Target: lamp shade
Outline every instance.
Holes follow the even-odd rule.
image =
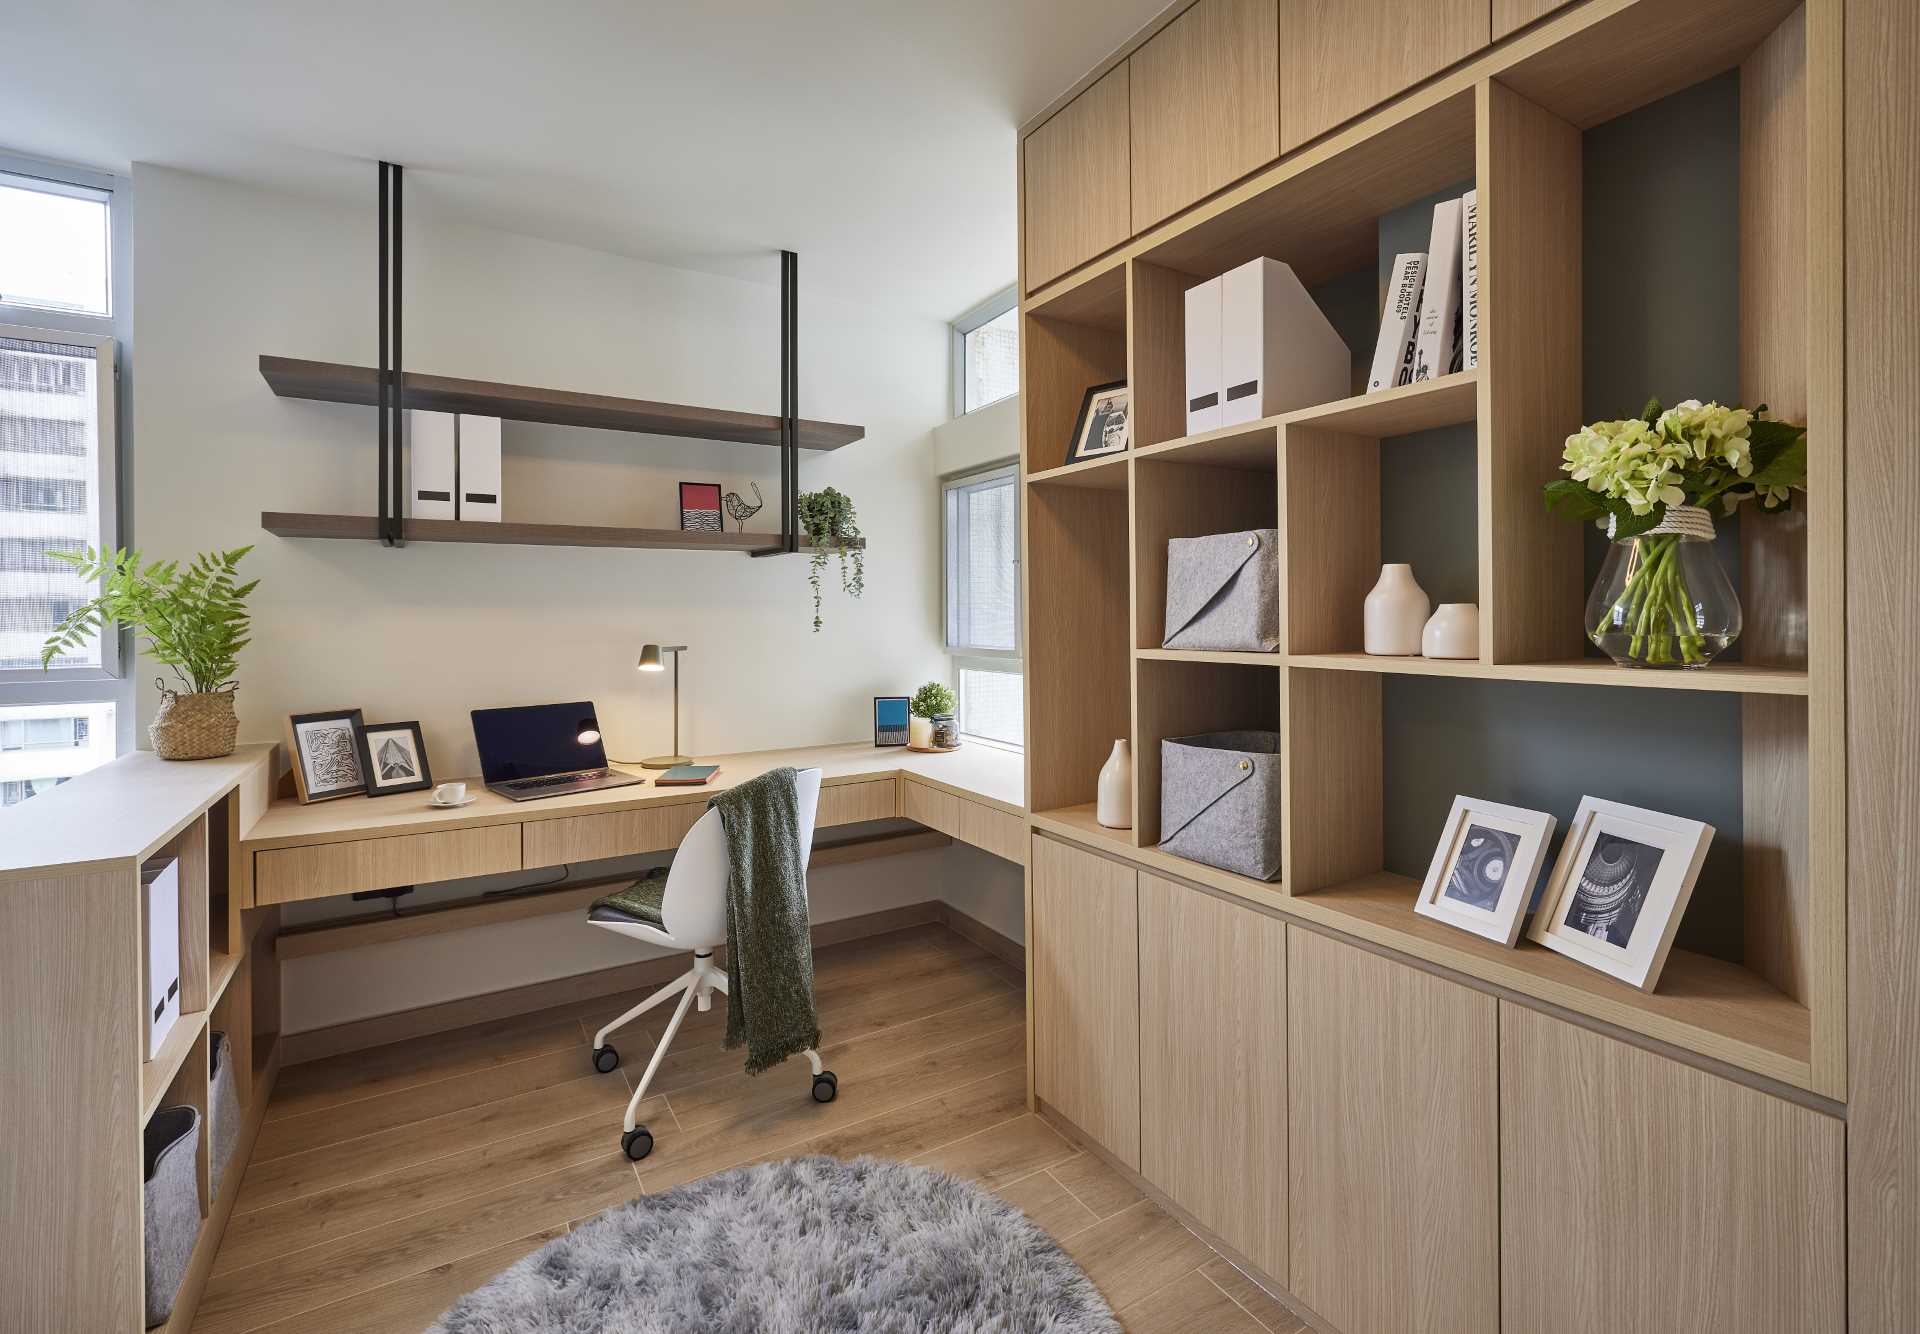
[[[643,646],[637,665],[638,670],[652,672],[656,672],[664,670],[660,644],[650,643]]]

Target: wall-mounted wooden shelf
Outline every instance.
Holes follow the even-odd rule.
[[[763,532],[731,533],[577,525],[439,520],[407,518],[402,523],[402,536],[406,541],[531,546],[696,550],[750,553],[779,548],[780,534]],[[378,521],[374,516],[271,512],[262,512],[261,527],[269,533],[286,538],[361,540],[378,540]],[[812,543],[803,535],[801,546],[809,549]]]
[[[406,372],[403,382],[402,407],[492,416],[510,420],[779,447],[779,416],[664,403]],[[274,392],[281,397],[372,406],[378,403],[377,371],[371,367],[263,355],[259,357],[260,372]],[[821,451],[836,450],[865,437],[862,426],[802,419],[799,423],[798,447]]]

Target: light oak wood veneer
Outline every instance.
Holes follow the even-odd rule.
[[[1489,8],[1486,0],[1279,0],[1281,131],[1282,149],[1287,152],[1484,47],[1489,41]]]
[[[1129,233],[1129,78],[1124,66],[1115,69],[1028,137],[1022,145],[1024,191],[1025,269],[1028,291],[1125,240]]]
[[[267,850],[256,853],[256,902],[274,904],[395,886],[447,880],[519,870],[523,867],[520,825],[489,826]],[[597,830],[567,844],[569,850],[598,846],[605,835]],[[537,863],[547,865],[594,855],[611,856],[613,852],[579,854]],[[621,820],[623,815],[579,817],[586,820]]]

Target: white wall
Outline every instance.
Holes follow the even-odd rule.
[[[1016,458],[1019,450],[1019,396],[1015,395],[941,424],[933,431],[934,469],[939,476],[947,476]]]
[[[288,713],[359,706],[369,721],[421,720],[436,777],[475,770],[468,709],[584,697],[596,701],[612,755],[634,758],[669,746],[669,681],[632,670],[642,641],[685,642],[682,747],[709,753],[846,740],[870,734],[870,699],[948,672],[939,637],[937,474],[929,434],[950,405],[946,325],[837,303],[805,286],[801,255],[801,413],[866,426],[866,439],[837,453],[802,457],[804,486],[837,485],[855,498],[869,543],[865,600],[847,600],[830,568],[824,631],[812,634],[805,558],[657,551],[551,549],[281,540],[259,530],[261,510],[372,514],[375,415],[367,408],[277,399],[257,372],[260,353],[371,364],[375,358],[374,203],[353,211],[160,167],[135,168],[134,539],[153,556],[256,543],[243,569],[263,582],[253,598],[255,645],[240,658],[241,738],[279,739]],[[762,286],[440,221],[415,205],[406,246],[405,365],[414,370],[775,413],[778,409],[777,261],[770,253]],[[768,506],[752,527],[777,529],[775,451],[508,423],[507,518],[676,527],[678,480],[760,481]],[[287,968],[288,1032],[579,971],[634,957],[568,917],[302,961]],[[891,859],[824,871],[813,883],[819,919],[936,896],[948,873]],[[142,736],[156,704],[150,662],[139,671]]]

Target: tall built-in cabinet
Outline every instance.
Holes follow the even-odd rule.
[[[1598,0],[1565,8],[1527,0],[1424,6],[1417,54],[1399,38],[1409,5],[1199,2],[1158,24],[1024,140],[1022,402],[1035,1097],[1327,1329],[1346,1333],[1603,1328],[1810,1331],[1843,1329],[1847,1060],[1844,484],[1838,203],[1820,173],[1839,155],[1839,0]],[[1739,398],[1809,424],[1810,489],[1792,517],[1742,519],[1737,564],[1751,627],[1738,658],[1690,673],[1633,672],[1591,654],[1581,632],[1590,557],[1579,527],[1551,519],[1539,498],[1567,434],[1585,420],[1583,299],[1605,273],[1583,235],[1589,130],[1738,68],[1738,230],[1716,243],[1738,258]],[[1677,948],[1649,994],[1527,942],[1509,949],[1414,914],[1418,875],[1395,824],[1411,773],[1444,784],[1464,761],[1414,744],[1426,719],[1489,706],[1548,721],[1506,739],[1522,772],[1574,763],[1557,739],[1692,700],[1714,752],[1730,758],[1733,797],[1709,905],[1719,931]],[[1385,217],[1469,185],[1480,191],[1483,356],[1477,369],[1190,437],[1184,433],[1184,290],[1259,255],[1287,261],[1311,292],[1377,285]],[[1482,622],[1478,655],[1465,660],[1385,659],[1362,652],[1361,601],[1399,541],[1394,508],[1441,433],[1464,437],[1460,547]],[[1242,726],[1281,733],[1283,877],[1258,882],[1161,852],[1159,758],[1165,738]],[[1276,527],[1281,644],[1271,655],[1163,649],[1167,539]],[[1117,75],[1128,80],[1131,233],[1098,249],[1036,234],[1042,163],[1034,142]],[[1234,99],[1165,93],[1169,70],[1229,49],[1228,31],[1274,34],[1279,136],[1274,161],[1248,166],[1267,113],[1240,100],[1238,122],[1177,176],[1162,155]],[[1133,439],[1127,453],[1068,464],[1068,440],[1086,388],[1122,378],[1131,386]],[[1131,739],[1137,770],[1130,830],[1094,820],[1095,778],[1116,737]],[[1264,89],[1263,65],[1222,63],[1216,83]]]

